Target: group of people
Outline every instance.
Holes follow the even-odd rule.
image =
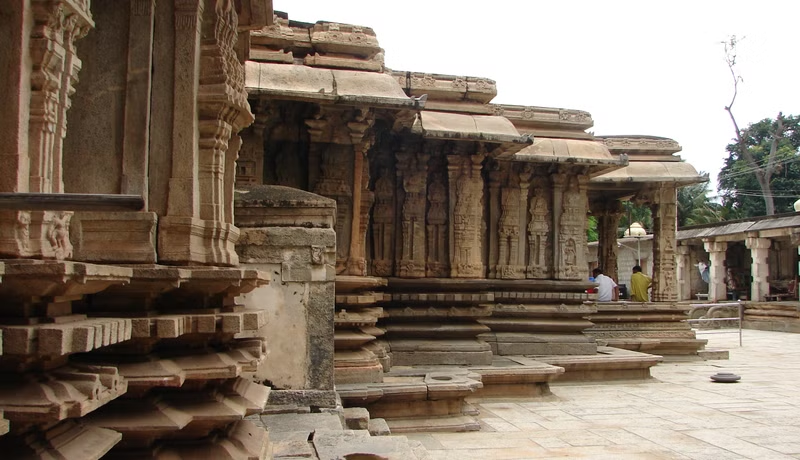
[[[632,268],[630,292],[631,301],[638,302],[649,302],[649,297],[648,290],[652,284],[652,279],[643,273],[641,266],[637,265]],[[598,295],[597,300],[601,302],[615,301],[619,299],[619,291],[617,283],[611,277],[604,275],[601,268],[595,268],[593,271],[594,282],[598,283],[597,293]]]

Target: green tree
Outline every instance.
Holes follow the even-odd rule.
[[[751,217],[793,211],[792,205],[800,195],[800,117],[791,115],[780,115],[775,119],[764,119],[741,130],[740,137],[727,146],[728,156],[718,178],[718,187],[726,217],[737,218]],[[760,178],[769,177],[769,182],[765,191]],[[780,132],[781,136],[776,136],[775,132]],[[746,151],[747,156],[741,154]]]
[[[677,213],[678,227],[704,224],[722,221],[724,213],[723,207],[721,204],[713,202],[709,197],[710,190],[708,181],[679,188],[677,194]],[[708,173],[700,173],[707,177]]]
[[[587,242],[595,242],[599,240],[599,238],[597,226],[598,226],[597,222],[597,218],[593,216],[588,216],[587,235]]]

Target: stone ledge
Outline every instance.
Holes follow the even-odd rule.
[[[26,423],[47,424],[70,418],[83,417],[126,392],[127,384],[114,367],[77,365],[64,367],[42,374],[30,374],[17,381],[11,381],[0,383],[0,406],[5,418],[15,423]]]
[[[106,429],[87,426],[70,420],[61,423],[43,431],[28,433],[23,436],[9,434],[0,438],[0,450],[10,458],[56,458],[66,460],[75,460],[98,459],[102,457],[123,439],[120,433]]]
[[[109,318],[97,318],[61,324],[41,324],[26,326],[10,326],[0,325],[4,356],[15,355],[21,356],[42,357],[64,356],[74,353],[88,352],[99,348],[119,343],[131,339],[132,335],[132,323],[131,319]]]

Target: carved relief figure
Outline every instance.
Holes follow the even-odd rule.
[[[398,275],[406,277],[425,277],[425,209],[427,173],[427,163],[428,155],[422,154],[407,154],[402,162],[404,166],[402,181],[405,196],[402,208],[401,226],[402,230],[402,239],[401,256],[398,262]]]
[[[577,179],[573,176],[563,194],[563,201],[560,225],[559,241],[561,249],[561,262],[559,266],[561,279],[582,279],[584,268],[579,263],[577,249],[584,247],[585,229],[585,200],[581,195]]]
[[[481,257],[481,239],[483,180],[480,173],[483,156],[479,155],[466,156],[456,155],[451,155],[447,157],[450,164],[451,184],[455,182],[454,196],[455,204],[453,208],[453,249],[451,269],[451,276],[458,277],[483,277],[483,267]]]
[[[527,277],[541,279],[550,277],[550,256],[549,252],[550,214],[546,192],[541,187],[537,187],[531,200],[530,209],[531,220],[527,228],[528,234],[529,256],[529,260]]]
[[[60,212],[53,215],[49,231],[47,237],[53,249],[56,259],[61,260],[71,258],[73,254],[73,247],[69,239],[69,227],[72,215],[72,212]]]
[[[518,185],[512,183],[510,187],[506,187],[502,189],[501,212],[499,230],[499,251],[498,270],[500,278],[517,278],[519,274],[517,270],[518,266],[519,221],[519,203],[520,191]]]
[[[442,277],[447,276],[447,254],[446,250],[447,240],[446,236],[447,230],[447,191],[441,174],[437,173],[433,177],[432,181],[428,188],[428,199],[429,207],[427,215],[427,236],[428,254],[426,267],[427,275],[433,277]]]
[[[375,186],[375,206],[373,214],[372,234],[374,249],[372,267],[375,276],[392,276],[394,224],[394,184],[391,171],[386,167],[381,167]]]

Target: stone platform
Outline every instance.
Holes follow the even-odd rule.
[[[611,347],[660,355],[697,355],[698,350],[702,350],[707,341],[697,338],[689,323],[684,320],[689,319],[690,305],[676,302],[644,303],[619,301],[621,302],[596,302],[597,312],[586,316],[595,325],[585,330],[586,334]]]
[[[800,333],[800,302],[753,302],[749,301],[744,303],[744,310],[743,327],[750,329],[755,329],[769,331]]]

